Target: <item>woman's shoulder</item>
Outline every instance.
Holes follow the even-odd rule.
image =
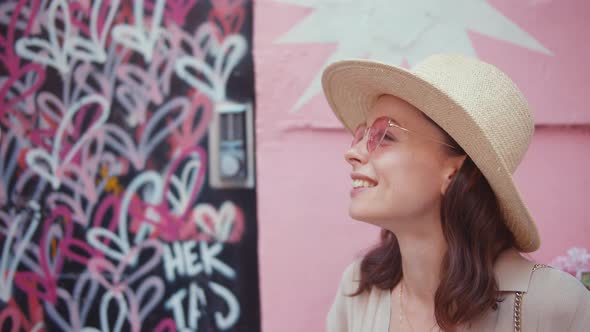
[[[544,266],[536,269],[531,276],[529,287],[524,297],[523,304],[526,311],[536,316],[539,324],[549,324],[556,328],[571,327],[570,331],[582,331],[574,327],[588,326],[585,324],[590,324],[590,293],[581,282],[571,275],[558,269]]]
[[[360,266],[363,258],[359,258],[350,263],[349,263],[342,273],[340,284],[340,289],[347,293],[352,293],[356,291],[358,287],[360,279]]]
[[[589,297],[590,293],[578,279],[567,273],[558,269],[543,265],[537,265],[531,277],[528,293],[532,293],[545,294],[549,296],[557,293],[562,295],[569,295],[567,294],[578,295],[584,297]]]

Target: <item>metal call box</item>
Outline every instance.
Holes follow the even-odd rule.
[[[230,101],[223,101],[216,104],[211,124],[209,128],[209,154],[210,186],[214,188],[254,188],[254,134],[253,111],[251,103],[238,103]]]

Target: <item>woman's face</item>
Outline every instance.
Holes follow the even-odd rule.
[[[368,222],[393,231],[401,225],[412,225],[408,222],[424,219],[440,218],[440,205],[442,196],[452,177],[463,161],[463,157],[450,153],[449,148],[435,141],[444,141],[444,134],[414,107],[401,99],[390,95],[384,95],[379,98],[368,114],[366,126],[371,126],[377,118],[387,117],[411,132],[389,127],[385,139],[371,152],[367,151],[367,135],[345,153],[345,158],[352,167],[351,177],[353,183],[349,213],[352,218]]]

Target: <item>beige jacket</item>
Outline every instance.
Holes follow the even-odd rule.
[[[498,310],[492,311],[462,331],[514,331],[514,306],[517,292],[521,292],[521,328],[522,332],[537,331],[561,332],[566,331],[581,331],[590,332],[590,294],[577,279],[566,273],[552,268],[540,268],[533,271],[535,263],[523,258],[516,250],[508,250],[500,255],[494,268],[500,291],[505,293],[505,300],[499,304]],[[372,331],[388,332],[391,308],[391,292],[374,288],[369,292],[353,297],[345,296],[357,290],[360,260],[349,266],[344,273],[336,296],[327,318],[327,332],[368,332]]]

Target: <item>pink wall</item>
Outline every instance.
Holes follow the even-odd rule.
[[[257,134],[260,273],[263,331],[323,331],[325,316],[333,297],[342,269],[376,239],[378,229],[349,219],[347,212],[350,170],[343,158],[343,154],[350,137],[339,126],[321,95],[316,95],[299,110],[293,108],[325,64],[349,35],[345,28],[337,38],[322,35],[321,29],[301,31],[301,23],[322,20],[312,15],[328,10],[317,5],[328,1],[280,0],[260,0],[256,2],[254,47],[257,75]],[[497,65],[509,73],[522,88],[529,99],[539,125],[528,153],[514,177],[538,224],[542,239],[542,248],[532,256],[542,262],[549,262],[573,247],[590,248],[590,213],[587,207],[590,195],[590,113],[586,105],[590,68],[586,62],[590,55],[590,46],[583,40],[590,24],[585,22],[590,6],[587,1],[525,1],[493,0],[481,15],[490,15],[497,26],[480,26],[471,22],[464,35],[470,45],[474,55]],[[409,51],[401,54],[399,63],[413,64],[423,58]],[[518,40],[508,40],[493,31],[513,28],[511,35],[521,34]],[[369,57],[374,51],[369,46],[361,52]],[[368,15],[359,9],[355,20]],[[426,52],[436,47],[423,42]],[[284,37],[299,28],[298,36]],[[331,20],[345,20],[347,15],[339,15]],[[371,45],[377,45],[378,35]],[[398,12],[407,8],[395,7]],[[308,3],[308,7],[296,5]]]

